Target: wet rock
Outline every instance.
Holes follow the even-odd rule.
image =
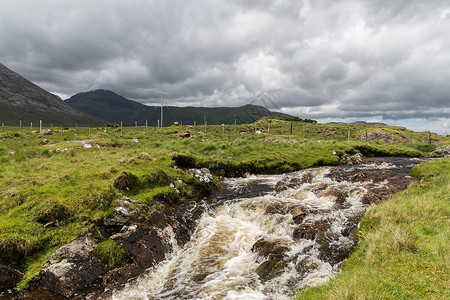
[[[202,183],[212,183],[213,179],[212,175],[209,170],[210,169],[204,168],[200,169],[190,169],[186,172],[189,174],[195,177]]]
[[[130,259],[139,267],[144,270],[164,260],[166,254],[171,250],[171,246],[169,242],[169,237],[161,230],[151,228],[146,230],[144,226],[138,224],[135,229],[127,231],[123,233],[111,236],[114,241],[123,248]]]
[[[255,242],[251,249],[252,252],[257,252],[259,256],[261,256],[267,258],[276,258],[281,259],[289,249],[288,247],[279,244],[279,242],[275,241],[269,241],[265,238],[261,238]]]
[[[140,218],[139,209],[134,205],[140,203],[139,201],[130,199],[128,198],[124,198],[119,202],[115,208],[113,217],[105,220],[104,223],[105,226],[123,226],[134,222],[138,222]]]
[[[11,289],[15,287],[21,280],[23,276],[23,273],[16,269],[12,267],[6,265],[0,264],[0,289]]]
[[[363,204],[371,205],[369,204],[378,204],[385,200],[389,199],[393,194],[393,191],[390,190],[385,188],[377,188],[373,189],[370,189],[363,197],[361,201],[362,201]]]
[[[306,216],[307,216],[307,212],[304,208],[300,207],[298,207],[291,210],[290,213],[295,224],[301,224]]]
[[[97,244],[96,240],[90,235],[76,239],[71,243],[60,248],[53,254],[44,266],[43,271],[31,281],[26,290],[30,292],[47,289],[51,291],[66,297],[71,297],[76,293],[87,288],[108,271],[108,267],[95,255],[93,251]]]
[[[330,224],[325,221],[321,220],[316,220],[318,221],[313,221],[312,223],[306,224],[302,224],[294,230],[293,235],[294,240],[304,239],[313,240],[320,234],[322,234],[327,230],[330,228]]]
[[[133,263],[113,270],[108,273],[103,277],[102,282],[103,286],[108,290],[111,290],[119,287],[125,284],[132,278],[139,276],[143,271],[142,267],[139,266],[135,263]]]
[[[358,154],[351,155],[345,154],[339,159],[339,163],[345,165],[351,165],[360,164],[364,163],[364,156],[360,153],[356,153]]]
[[[260,264],[255,271],[258,275],[261,281],[265,282],[281,274],[285,267],[287,266],[288,262],[284,261],[285,260],[274,259],[270,259]]]
[[[333,196],[335,199],[335,208],[341,208],[346,201],[347,197],[348,197],[348,193],[340,189],[336,188],[332,188],[328,190],[327,191],[326,195]]]
[[[276,183],[275,190],[278,194],[279,193],[285,190],[290,189],[295,189],[306,183],[312,183],[314,176],[311,172],[304,172],[301,177],[287,177],[280,181]]]
[[[275,277],[282,272],[288,263],[285,259],[285,253],[290,250],[288,247],[281,245],[276,241],[269,241],[264,238],[260,238],[252,247],[252,252],[257,252],[260,258],[264,259],[264,262],[261,263],[256,270],[256,272],[259,276],[262,281],[266,281],[271,279]]]

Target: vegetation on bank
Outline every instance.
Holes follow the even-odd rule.
[[[119,129],[92,128],[90,134],[88,128],[54,129],[54,136],[44,136],[14,127],[5,127],[5,133],[0,133],[0,262],[15,266],[26,273],[21,288],[39,271],[42,265],[57,248],[89,232],[95,235],[103,220],[112,215],[116,204],[124,196],[139,200],[151,207],[157,202],[172,203],[192,197],[202,188],[197,179],[185,171],[189,168],[209,167],[215,176],[238,176],[247,173],[280,173],[320,165],[334,165],[338,163],[338,155],[360,153],[370,156],[424,156],[435,150],[435,145],[426,145],[427,133],[410,132],[403,128],[358,124],[314,124],[306,122],[288,122],[273,118],[266,118],[254,124],[234,126],[208,126],[206,134],[204,126],[190,127],[175,126],[162,129],[139,127],[127,127],[122,134]],[[395,143],[387,144],[381,141],[358,141],[357,136],[375,128],[388,132],[398,132],[412,139],[412,143]],[[97,250],[100,256],[112,266],[123,262],[110,261],[120,250],[114,245],[105,243]],[[446,138],[432,134],[433,143],[444,143]],[[191,138],[181,138],[179,132],[190,132]],[[48,145],[42,142],[48,138]],[[349,142],[348,137],[349,129],[351,134]]]
[[[377,206],[370,207],[361,222],[359,233],[359,243],[355,251],[344,264],[341,273],[327,284],[306,290],[297,294],[296,299],[450,299],[450,223],[450,158],[439,160],[421,164],[413,169],[412,175],[421,180],[413,184],[406,190],[395,195],[392,199]]]

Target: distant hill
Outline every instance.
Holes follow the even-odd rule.
[[[56,125],[73,126],[76,124],[81,126],[86,125],[100,125],[106,122],[73,108],[68,105],[57,96],[46,91],[8,68],[0,63],[0,123],[5,123],[5,125],[18,125],[21,119],[23,125],[31,123],[39,124],[39,119],[43,121],[44,126]]]
[[[161,110],[159,106],[147,106],[135,101],[127,99],[109,90],[96,90],[94,91],[79,93],[64,101],[70,106],[112,123],[119,123],[122,121],[124,126],[134,125],[136,120],[141,126],[147,120],[151,126],[157,126],[157,121],[160,117]],[[205,116],[208,124],[232,124],[236,121],[237,124],[250,123],[254,120],[264,116],[275,116],[285,118],[292,118],[292,116],[276,112],[272,112],[264,107],[251,104],[239,107],[186,107],[164,106],[164,126],[170,126],[176,121],[186,124],[191,124],[195,121],[199,124],[203,124]]]

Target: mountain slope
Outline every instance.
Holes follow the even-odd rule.
[[[58,125],[62,124],[66,126],[83,125],[99,125],[104,124],[104,121],[89,115],[84,112],[75,109],[69,106],[57,96],[46,91],[8,68],[0,63],[0,122],[9,125],[18,125],[20,119],[25,124],[31,122],[38,124],[41,119],[45,125],[53,124]]]
[[[108,90],[96,90],[94,91],[79,93],[64,101],[70,106],[112,123],[119,123],[122,121],[124,125],[134,125],[136,120],[141,125],[147,120],[149,125],[156,126],[161,112],[160,107],[156,106],[147,106],[135,101],[129,100]],[[220,107],[216,108],[204,107],[184,107],[164,106],[164,126],[168,126],[172,124],[176,121],[191,125],[195,121],[199,124],[203,124],[205,116],[208,124],[233,124],[236,119],[237,124],[249,123],[258,118],[265,116],[276,116],[284,118],[292,118],[289,115],[270,111],[262,106],[250,105],[251,104],[240,107]]]

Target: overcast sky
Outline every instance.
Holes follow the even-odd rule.
[[[158,93],[165,92],[167,105],[194,106],[237,106],[253,103],[304,118],[312,118],[323,122],[365,120],[405,126],[411,129],[450,134],[450,0],[438,0],[272,0],[132,0],[0,0],[0,62],[33,82],[65,99],[77,93],[101,88],[111,90],[130,99],[154,106],[159,102]]]

